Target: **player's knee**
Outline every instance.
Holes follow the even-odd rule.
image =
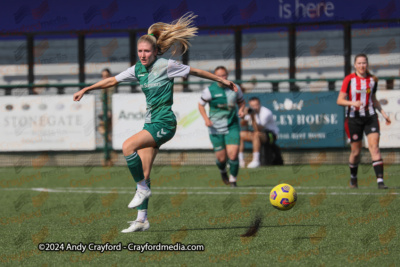
[[[216,155],[217,156],[217,160],[220,162],[225,162],[226,160],[226,154],[225,153],[221,153]]]
[[[233,153],[228,153],[228,160],[232,160],[233,161],[238,159],[238,153],[236,151]]]
[[[126,155],[133,153],[135,150],[133,146],[129,141],[125,141],[122,146],[122,150],[125,156]]]
[[[354,149],[352,150],[351,151],[351,155],[354,157],[359,157],[360,155],[360,151],[361,153],[360,149]]]
[[[369,144],[369,150],[372,151],[370,152],[375,154],[379,153],[379,148],[377,144]]]
[[[374,144],[369,144],[369,149],[372,150],[377,150],[378,149],[378,145]]]
[[[129,143],[126,141],[125,141],[122,146],[122,150],[124,153],[128,152],[129,147]]]
[[[226,155],[219,155],[218,157],[217,155],[217,160],[220,162],[226,162]]]

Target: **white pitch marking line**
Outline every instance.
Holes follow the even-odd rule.
[[[185,189],[194,190],[225,190],[228,188],[226,187],[157,187],[155,186],[151,188],[157,190],[181,190]],[[354,190],[347,186],[314,186],[316,187],[310,186],[309,187],[303,186],[294,186],[295,189],[343,189]],[[130,187],[134,190],[135,186],[128,186],[126,187],[54,187],[57,189],[69,189],[69,188],[86,190],[89,189],[126,189]],[[271,189],[274,187],[272,186],[267,186],[263,187],[261,186],[259,187],[242,187],[230,188],[230,190],[239,190],[260,189]],[[359,187],[359,189],[371,189],[371,187]]]
[[[77,190],[76,188],[64,189],[42,188],[8,188],[7,191],[13,191],[13,189],[20,190],[34,191],[56,193],[86,193],[109,194],[113,193],[124,194],[133,194],[133,191],[129,191],[101,190]],[[190,192],[192,191],[181,193],[183,192],[173,192],[169,191],[165,192],[165,191],[158,192],[153,190],[152,192],[153,194],[168,195],[177,195],[181,194],[196,195],[225,195],[229,194],[250,195],[269,195],[269,192],[238,192],[233,191],[211,192]],[[398,192],[375,193],[361,192],[327,192],[326,195],[399,195],[400,193]],[[298,195],[316,195],[321,194],[320,192],[297,192]]]

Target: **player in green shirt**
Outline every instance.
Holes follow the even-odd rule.
[[[201,98],[199,102],[199,110],[209,130],[210,139],[213,145],[214,151],[217,159],[216,164],[220,170],[222,179],[225,184],[229,184],[233,187],[236,187],[236,180],[239,168],[239,164],[238,157],[240,141],[240,128],[238,116],[243,119],[244,115],[245,102],[243,98],[243,94],[239,86],[237,92],[231,90],[223,84],[219,82],[215,82],[203,90]],[[227,79],[228,75],[227,68],[220,66],[215,69],[214,74],[220,78]],[[230,175],[228,179],[226,167],[227,160],[230,168]],[[208,103],[210,108],[208,117],[204,107]],[[240,107],[237,114],[236,103]]]
[[[175,77],[187,77],[188,74],[216,81],[233,90],[238,90],[235,84],[206,71],[197,69],[169,60],[156,57],[163,54],[176,44],[175,49],[172,53],[176,54],[182,47],[183,53],[187,51],[189,44],[189,39],[195,36],[198,29],[192,24],[195,17],[192,13],[188,13],[170,24],[164,23],[156,23],[149,27],[148,34],[140,37],[137,43],[137,49],[139,60],[136,64],[125,71],[114,77],[107,78],[81,90],[73,95],[74,101],[79,101],[88,90],[107,88],[116,85],[120,82],[128,82],[139,81],[146,98],[147,108],[144,129],[127,139],[123,144],[122,149],[130,171],[137,185],[135,196],[129,204],[128,208],[138,208],[137,220],[129,222],[130,226],[122,231],[124,233],[147,230],[150,226],[147,217],[148,199],[151,195],[150,184],[150,176],[151,168],[160,146],[171,139],[175,135],[177,121],[171,107],[173,103],[173,86]]]

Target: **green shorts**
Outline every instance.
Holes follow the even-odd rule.
[[[174,126],[158,123],[145,123],[143,129],[143,130],[147,130],[152,136],[156,143],[158,148],[162,145],[168,141],[172,139],[175,134],[176,130],[176,126]]]
[[[225,149],[226,145],[240,145],[240,128],[235,126],[229,128],[228,133],[224,134],[210,134],[209,136],[215,152],[218,151]]]

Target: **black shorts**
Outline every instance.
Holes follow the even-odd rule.
[[[350,117],[346,118],[345,123],[345,128],[347,136],[350,140],[352,142],[362,141],[363,135],[364,132],[366,136],[367,135],[371,133],[376,133],[380,134],[380,129],[379,124],[378,117],[376,114],[368,117]]]

